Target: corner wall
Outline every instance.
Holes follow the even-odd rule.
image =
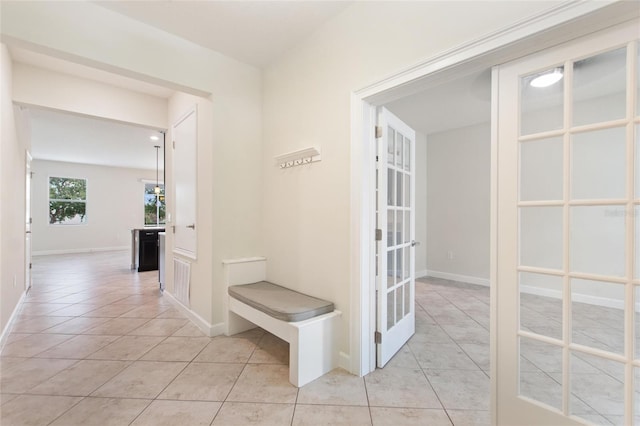
[[[25,199],[26,151],[28,147],[28,141],[19,139],[16,122],[17,119],[12,102],[12,60],[5,44],[0,44],[0,127],[1,131],[0,156],[0,192],[2,196],[0,204],[0,337],[4,334],[10,319],[24,292],[25,286]]]

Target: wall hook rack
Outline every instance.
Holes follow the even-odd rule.
[[[307,164],[321,160],[320,150],[314,147],[307,148],[291,152],[279,155],[275,157],[276,163],[281,169],[284,169],[296,166]]]

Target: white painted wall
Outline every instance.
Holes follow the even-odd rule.
[[[429,234],[427,245],[428,270],[430,275],[456,279],[463,281],[488,283],[489,270],[490,160],[490,124],[485,123],[433,134],[427,135],[427,227]],[[453,253],[453,259],[448,258],[448,252]]]
[[[107,84],[60,73],[20,63],[14,63],[14,101],[28,105],[34,105],[81,114],[94,116],[129,123],[133,123],[161,130],[167,129],[167,99],[136,92]]]
[[[416,246],[415,253],[415,265],[416,277],[421,277],[427,275],[428,263],[427,248],[428,250],[428,233],[427,220],[428,204],[427,181],[427,138],[423,133],[416,132],[415,163],[415,187],[415,203],[416,207],[415,230],[415,240],[421,244]]]
[[[434,55],[503,27],[549,7],[554,2],[357,2],[317,31],[264,71],[264,218],[265,254],[268,259],[267,279],[288,287],[333,301],[343,313],[343,341],[340,349],[349,356],[350,287],[360,285],[351,281],[350,246],[351,227],[350,218],[350,92]],[[281,170],[274,164],[273,156],[315,144],[322,149],[322,161],[307,166]]]
[[[0,336],[3,336],[7,326],[24,292],[25,268],[25,163],[28,141],[19,137],[17,125],[19,118],[15,115],[12,103],[12,60],[5,44],[0,44],[0,133],[1,137],[0,150],[0,300]]]
[[[32,192],[33,238],[33,255],[44,254],[85,252],[115,249],[129,249],[131,242],[131,229],[144,227],[144,184],[141,179],[155,180],[155,171],[41,160],[34,160],[32,164],[33,178]],[[82,225],[49,225],[48,214],[48,180],[50,176],[87,179],[87,223]]]

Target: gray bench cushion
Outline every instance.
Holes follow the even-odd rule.
[[[227,289],[230,296],[242,302],[275,318],[288,322],[296,322],[304,320],[327,313],[331,312],[335,309],[333,303],[297,292],[265,281],[261,281],[253,284],[239,285],[232,286]]]

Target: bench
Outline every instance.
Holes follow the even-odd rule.
[[[340,312],[334,309],[333,303],[313,297],[264,281],[254,283],[228,286],[228,307],[229,311],[266,330],[289,343],[289,380],[295,387],[301,387],[337,367],[338,361],[338,341]]]

